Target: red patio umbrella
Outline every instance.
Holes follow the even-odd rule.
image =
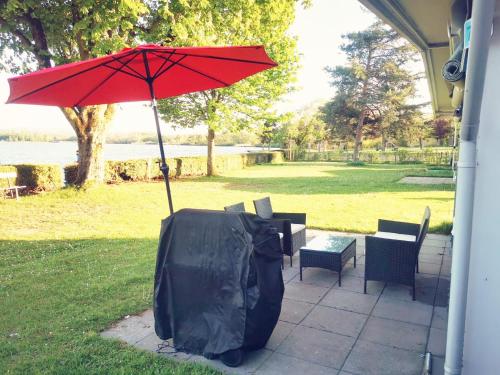
[[[161,169],[165,181],[170,212],[173,213],[173,208],[168,176],[168,167],[166,163],[156,103],[156,99],[171,97],[193,92],[228,86],[244,78],[278,65],[268,57],[262,46],[212,47],[166,47],[149,44],[123,50],[115,54],[102,57],[49,68],[9,79],[10,93],[7,103],[50,105],[65,107],[74,107],[122,102],[151,100],[156,124],[161,157]]]

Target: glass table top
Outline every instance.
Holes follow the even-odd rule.
[[[356,238],[351,237],[347,237],[330,235],[320,235],[311,240],[308,244],[300,249],[309,250],[323,251],[325,252],[340,253],[346,249]]]

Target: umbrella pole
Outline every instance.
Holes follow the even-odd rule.
[[[166,188],[169,208],[170,214],[173,214],[173,207],[170,187],[169,180],[169,168],[166,162],[161,131],[160,128],[158,112],[156,99],[154,95],[154,91],[151,84],[150,88],[152,95],[152,106],[154,114],[159,145],[161,157],[161,162],[160,169],[164,177]]]

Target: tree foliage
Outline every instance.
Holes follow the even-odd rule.
[[[336,90],[334,98],[324,106],[322,110],[325,121],[329,124],[333,133],[341,138],[346,139],[353,136],[355,142],[354,159],[358,160],[359,152],[364,134],[374,135],[378,131],[383,136],[388,129],[399,121],[402,112],[401,108],[405,106],[408,98],[415,94],[415,81],[419,75],[412,74],[408,67],[408,63],[416,60],[416,51],[393,30],[385,26],[381,22],[377,22],[365,30],[344,35],[344,43],[340,48],[347,58],[347,65],[326,68],[332,79],[331,84]]]
[[[208,126],[208,156],[207,171],[209,175],[213,173],[212,158],[215,132],[224,129],[236,131],[245,128],[262,126],[266,123],[273,123],[280,120],[272,108],[277,99],[291,90],[298,64],[295,39],[288,35],[287,31],[294,19],[295,0],[256,1],[252,0],[218,0],[191,2],[179,0],[170,2],[171,12],[171,32],[176,36],[173,44],[179,45],[264,45],[270,57],[278,63],[278,67],[257,74],[229,87],[185,95],[160,101],[159,108],[163,119],[178,126],[191,127],[203,124]]]
[[[432,123],[432,134],[437,140],[440,145],[443,145],[445,140],[449,138],[453,131],[453,127],[452,122],[449,118],[440,117],[435,119]]]
[[[158,1],[120,0],[95,1],[91,0],[22,0],[0,0],[0,68],[15,73],[22,73],[61,64],[98,57],[138,43],[159,27],[168,12],[167,3]],[[104,177],[104,166],[102,154],[106,131],[114,112],[114,105],[99,105],[86,107],[60,108],[77,135],[78,143],[79,164],[77,182],[81,184],[88,180],[102,181]],[[171,37],[171,33],[164,32],[165,38]]]

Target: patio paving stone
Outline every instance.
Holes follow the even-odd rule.
[[[277,352],[295,357],[328,367],[332,367],[340,370],[356,339],[353,338],[302,326],[298,326],[285,340],[278,348]]]
[[[291,280],[295,278],[298,274],[299,273],[299,269],[297,268],[290,268],[288,265],[282,272],[284,284]]]
[[[302,375],[306,374],[325,375],[334,375],[337,373],[334,369],[313,363],[297,358],[275,352],[256,372],[256,374],[269,375]]]
[[[297,324],[301,322],[309,312],[313,309],[314,305],[309,303],[287,299],[283,299],[281,313],[279,319],[286,322]]]
[[[329,270],[317,268],[303,268],[303,279],[304,280],[300,281],[300,274],[297,274],[292,281],[298,283],[309,284],[329,288],[334,285],[337,281],[337,273]]]
[[[448,311],[447,307],[435,306],[434,309],[431,327],[434,328],[447,330]]]
[[[342,277],[347,276],[352,276],[360,278],[364,278],[365,269],[365,265],[357,263],[356,268],[353,267],[351,262],[351,265],[346,265],[344,269],[342,271]]]
[[[416,279],[416,300],[425,304],[433,305],[438,281],[438,277],[433,275],[419,274]],[[388,298],[404,300],[405,301],[413,301],[412,288],[405,285],[388,283],[384,289],[381,298],[384,299]]]
[[[369,314],[375,305],[379,297],[367,294],[366,295],[345,290],[339,289],[332,289],[322,300],[319,304],[323,305],[336,308],[365,314]]]
[[[107,330],[102,332],[102,336],[106,337],[120,340],[126,342],[130,344],[134,344],[154,332],[154,323],[146,319],[142,316],[132,316],[121,321],[114,326]]]
[[[430,331],[428,343],[427,347],[427,351],[431,352],[434,355],[441,356],[445,356],[446,344],[446,331],[441,329],[431,328]]]
[[[430,263],[438,264],[440,265],[441,264],[443,259],[443,255],[423,254],[423,253],[419,255],[419,261]]]
[[[381,318],[374,317],[370,317],[360,336],[360,339],[393,347],[420,352],[424,351],[427,340],[428,327],[420,325]]]
[[[353,337],[357,337],[361,331],[368,317],[367,315],[357,313],[333,308],[332,307],[316,306],[300,325],[309,327]]]
[[[271,336],[266,345],[266,349],[275,350],[285,339],[292,331],[296,327],[294,324],[282,321],[278,321],[278,322]]]
[[[444,362],[445,362],[443,357],[438,357],[433,355],[432,360],[432,375],[444,375]]]
[[[363,294],[363,289],[364,281],[362,278],[351,276],[342,277],[342,285],[340,288],[337,283],[334,288],[338,289],[347,290]],[[384,284],[383,282],[373,281],[368,281],[367,286],[367,294],[378,296],[382,291]]]
[[[418,353],[385,346],[369,342],[363,340],[359,340],[350,354],[343,368],[342,369],[355,374],[366,375],[420,375],[422,370],[423,360]]]
[[[440,274],[441,264],[431,263],[427,262],[419,261],[419,272],[422,273],[427,274],[438,275]]]
[[[284,297],[286,298],[304,302],[316,303],[326,294],[329,289],[324,287],[320,287],[315,285],[307,284],[299,282],[291,282],[286,284]]]
[[[374,316],[397,320],[401,321],[429,326],[431,321],[433,306],[416,301],[405,301],[397,299],[387,298],[381,298],[377,303],[372,314]]]
[[[234,368],[230,368],[226,366],[218,359],[208,359],[202,356],[196,355],[191,356],[190,361],[200,364],[212,367],[224,373],[229,374],[255,374],[257,368],[261,366],[273,353],[271,350],[263,349],[255,351],[246,352],[243,363],[238,367]]]

